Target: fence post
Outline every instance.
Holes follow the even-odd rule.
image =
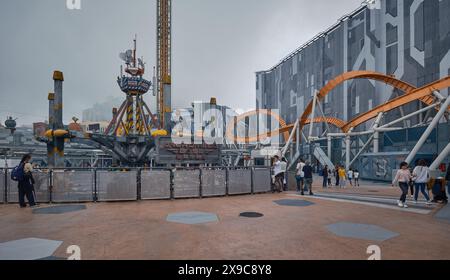
[[[97,168],[94,168],[94,181],[93,179],[94,183],[94,191],[93,198],[94,202],[98,202],[98,198],[97,185]]]
[[[170,169],[170,199],[173,200],[174,198],[174,173],[173,169]]]
[[[8,179],[7,181],[8,175],[8,169],[5,168],[4,185],[4,200],[5,204],[8,203],[8,188],[7,183]]]
[[[203,198],[203,186],[202,182],[203,183],[202,179],[203,169],[201,168],[199,168],[199,197],[202,198]]]
[[[226,177],[225,175],[226,179],[225,178],[226,185],[225,183],[226,187],[226,196],[229,196],[229,169],[228,167],[224,170],[226,170]]]
[[[251,193],[252,195],[256,194],[254,192],[254,184],[255,168],[253,167],[249,170],[251,170]]]
[[[49,199],[49,203],[52,204],[53,200],[53,170],[49,169],[48,178],[48,185]]]
[[[137,199],[138,201],[141,200],[141,176],[142,170],[143,169],[139,168],[137,170]]]

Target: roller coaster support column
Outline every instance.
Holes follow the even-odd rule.
[[[327,155],[330,160],[331,160],[332,154],[332,140],[331,136],[327,136]]]
[[[311,139],[313,131],[314,121],[315,117],[315,113],[317,101],[317,96],[318,92],[317,91],[314,93],[313,100],[313,105],[311,113],[311,121],[310,125],[308,138],[308,142],[311,143]]]
[[[379,151],[379,139],[380,135],[379,131],[375,130],[374,134],[373,143],[373,153],[378,153]],[[382,111],[378,116],[374,124],[373,128],[376,129],[379,127],[381,120],[383,116],[383,115]]]
[[[450,142],[446,147],[440,154],[432,164],[430,167],[430,170],[437,170],[442,162],[444,162],[445,158],[450,154]]]
[[[409,164],[411,164],[414,158],[422,147],[432,132],[438,124],[441,119],[447,111],[450,104],[450,95],[446,100],[441,106],[440,109],[435,117],[422,136],[405,161]]]
[[[348,171],[350,167],[351,157],[351,135],[350,133],[352,132],[353,128],[351,128],[345,138],[346,150],[346,168]]]

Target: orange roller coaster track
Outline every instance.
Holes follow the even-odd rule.
[[[435,103],[435,99],[432,92],[441,90],[450,87],[450,76],[430,84],[418,89],[415,87],[394,77],[375,72],[367,71],[352,71],[343,74],[330,81],[320,90],[317,97],[320,102],[338,86],[346,81],[356,79],[367,79],[382,82],[404,92],[404,94],[361,115],[346,123],[342,120],[330,117],[324,117],[314,118],[313,121],[309,119],[314,106],[312,101],[309,103],[300,119],[300,129],[309,124],[314,123],[328,123],[339,128],[344,132],[348,132],[352,128],[356,127],[376,117],[379,113],[388,112],[414,101],[419,100],[429,106]],[[244,143],[256,142],[262,139],[282,134],[286,141],[289,137],[289,132],[294,128],[294,124],[287,125],[281,117],[269,110],[258,110],[249,112],[237,117],[237,121],[241,121],[247,117],[259,114],[264,114],[274,116],[280,124],[280,128],[257,136],[241,137],[234,137],[233,132],[234,125],[227,128],[227,138],[234,141]]]

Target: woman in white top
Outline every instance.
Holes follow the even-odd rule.
[[[398,199],[398,206],[404,208],[408,208],[407,204],[406,203],[406,199],[408,192],[408,184],[412,177],[409,169],[408,168],[408,163],[404,162],[403,161],[400,165],[400,170],[398,170],[396,175],[392,183],[392,186],[394,186],[398,183],[402,193],[402,194],[399,201]]]
[[[301,161],[297,164],[296,171],[296,176],[297,188],[297,192],[301,192],[303,190],[304,180],[304,175],[303,168],[305,165],[305,161],[302,159],[299,160]]]
[[[412,177],[415,184],[415,189],[414,200],[416,204],[417,202],[419,193],[419,189],[427,201],[427,204],[431,204],[430,198],[425,189],[430,177],[429,170],[429,169],[426,165],[426,164],[425,160],[420,160],[418,165],[413,171]]]

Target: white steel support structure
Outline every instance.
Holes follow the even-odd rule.
[[[431,164],[430,169],[431,170],[433,171],[438,169],[439,166],[445,159],[450,153],[450,142],[439,155],[433,163]]]
[[[436,127],[439,123],[439,122],[447,111],[449,106],[450,106],[450,95],[440,106],[440,108],[438,112],[417,143],[405,161],[409,164],[411,164],[414,158],[422,147],[432,132]]]
[[[350,167],[351,157],[351,136],[350,132],[351,133],[353,129],[352,127],[349,131],[349,132],[345,137],[346,157],[346,168],[348,171]]]
[[[310,143],[311,141],[313,130],[314,125],[315,113],[317,102],[317,90],[314,94],[313,99],[313,104],[311,116],[310,128],[309,129],[308,142]]]
[[[374,131],[373,138],[373,153],[379,153],[379,146],[380,132],[377,130],[376,130],[379,126],[383,116],[383,115],[382,111],[378,116],[374,124],[373,128],[375,132]]]

